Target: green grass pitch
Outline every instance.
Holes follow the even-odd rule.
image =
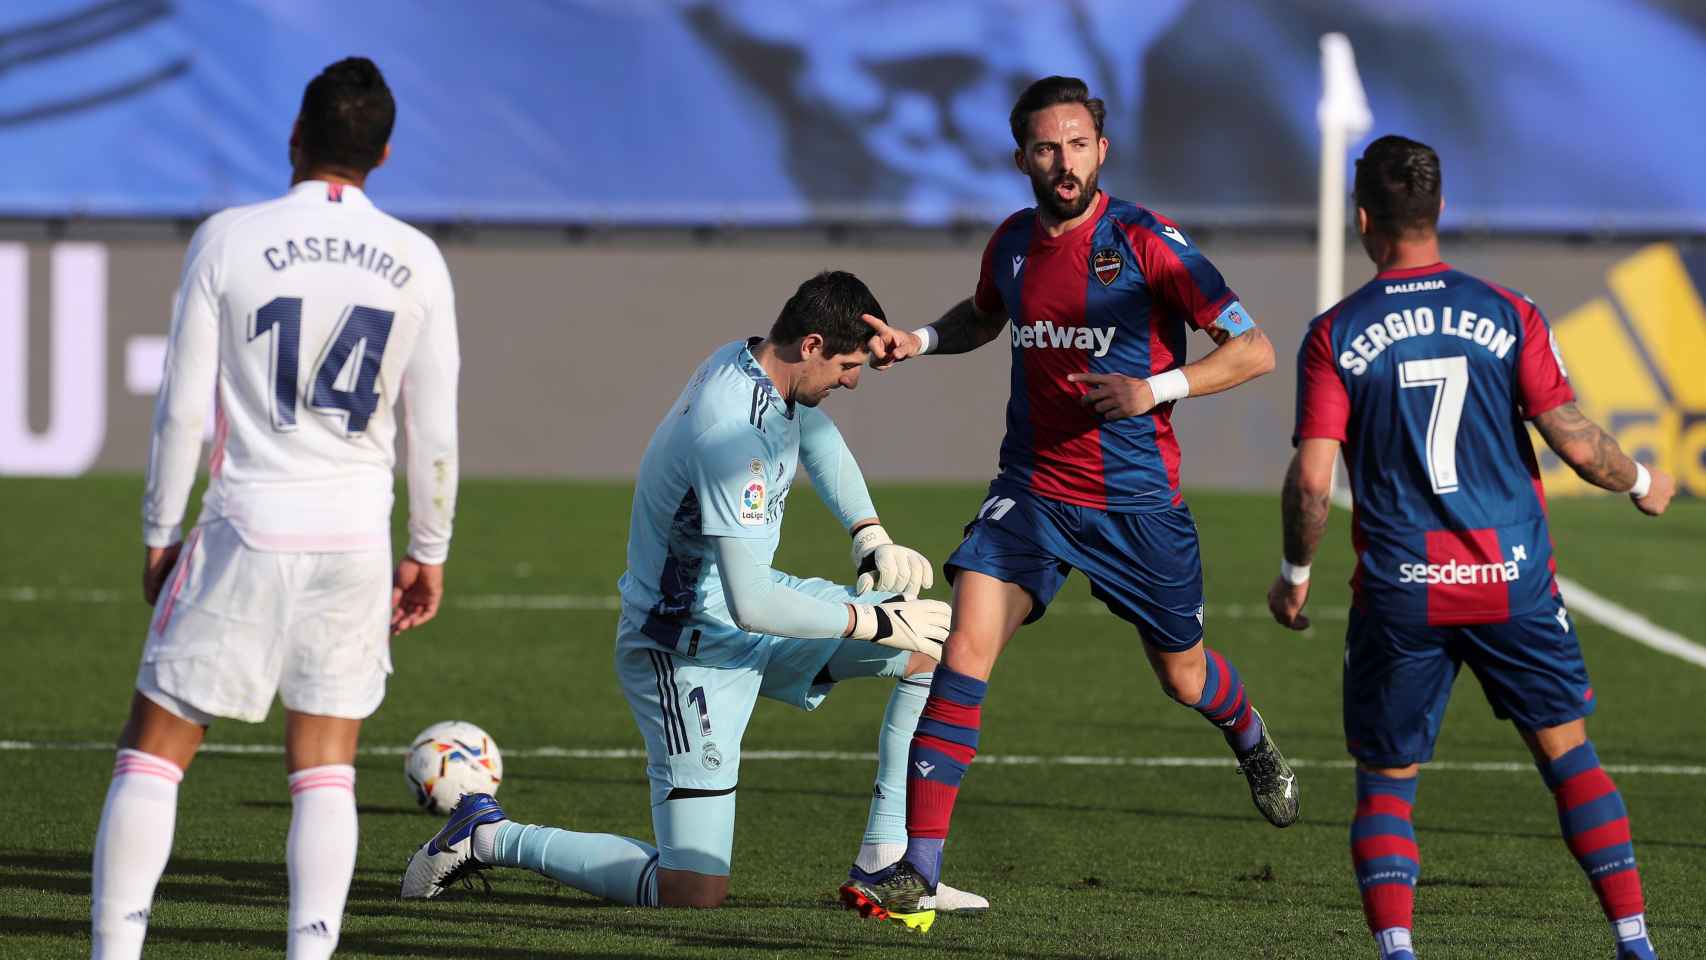
[[[1295,636],[1268,622],[1261,603],[1278,561],[1278,509],[1274,496],[1193,493],[1209,581],[1208,638],[1237,664],[1284,751],[1300,761],[1303,822],[1280,832],[1259,819],[1232,767],[975,764],[962,789],[946,876],[994,902],[982,918],[943,917],[923,939],[837,910],[834,895],[861,834],[873,764],[846,760],[749,761],[742,770],[732,898],[722,911],[662,911],[610,906],[521,871],[491,873],[495,890],[406,904],[395,899],[404,860],[440,823],[413,810],[396,755],[366,754],[359,760],[360,852],[339,956],[485,958],[815,956],[1368,958],[1373,955],[1350,872],[1346,835],[1353,794],[1339,727],[1339,671],[1350,556],[1346,514],[1336,513],[1317,570],[1313,631]],[[397,639],[389,698],[364,731],[368,747],[399,745],[432,721],[461,717],[484,725],[512,755],[500,797],[518,820],[650,837],[642,761],[522,757],[527,747],[634,748],[640,744],[611,672],[612,611],[514,608],[471,602],[500,595],[610,596],[622,567],[629,492],[619,485],[473,480],[464,485],[450,572],[450,605],[433,625]],[[0,737],[12,741],[111,742],[124,716],[148,613],[138,598],[137,477],[1,481],[8,547],[0,557]],[[1609,934],[1585,881],[1561,842],[1549,796],[1533,770],[1425,770],[1416,820],[1423,857],[1416,940],[1427,959],[1596,957],[1609,954]],[[1055,612],[1017,637],[993,677],[982,741],[984,755],[1218,757],[1225,751],[1213,729],[1160,694],[1129,628],[1095,609],[1076,576]],[[173,857],[156,899],[148,956],[194,958],[279,955],[286,910],[282,846],[290,809],[278,754],[204,754],[184,782]],[[0,957],[86,957],[90,849],[110,772],[108,750],[4,750],[10,820],[0,840]],[[1706,636],[1706,503],[1683,503],[1655,522],[1615,499],[1553,504],[1561,572],[1689,637]],[[1601,706],[1590,727],[1607,764],[1706,766],[1706,670],[1646,648],[1584,619],[1578,623]],[[1630,810],[1656,944],[1667,957],[1706,956],[1706,776],[1629,771],[1616,775]],[[766,701],[755,710],[747,750],[872,751],[887,687],[881,681],[848,682],[811,717]],[[940,563],[981,498],[981,487],[892,487],[877,491],[887,528]],[[1467,678],[1458,688],[1438,751],[1441,761],[1525,761],[1526,753]],[[793,572],[847,578],[846,540],[812,495],[800,491],[778,565]],[[281,711],[263,726],[216,725],[210,743],[278,744]]]

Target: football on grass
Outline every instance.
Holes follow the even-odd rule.
[[[405,774],[415,800],[422,809],[438,815],[447,815],[465,793],[495,793],[502,779],[502,759],[496,744],[482,728],[465,721],[443,721],[429,726],[415,738],[405,758]]]

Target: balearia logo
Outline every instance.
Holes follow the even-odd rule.
[[[1700,374],[1706,359],[1706,253],[1682,254],[1673,244],[1654,244],[1613,265],[1607,272],[1608,293],[1554,320],[1554,338],[1583,412],[1609,430],[1629,454],[1675,475],[1679,492],[1706,497],[1706,377]],[[1547,494],[1571,495],[1595,492],[1536,439]]]
[[[1093,357],[1104,357],[1109,351],[1116,332],[1114,327],[1102,328],[1058,325],[1046,320],[1010,327],[1013,347],[1029,349],[1067,349],[1090,350]]]
[[[1390,284],[1385,285],[1384,294],[1402,294],[1445,289],[1447,285],[1444,280],[1432,279]]]

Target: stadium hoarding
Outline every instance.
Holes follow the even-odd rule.
[[[461,395],[463,466],[468,474],[624,478],[633,475],[652,425],[696,363],[720,342],[763,331],[799,280],[824,267],[852,269],[869,283],[890,317],[913,327],[937,315],[976,280],[976,246],[890,250],[821,246],[784,249],[681,245],[504,247],[450,245],[445,250],[456,282],[464,363]],[[184,250],[180,242],[0,242],[0,475],[72,475],[145,468],[153,398],[161,376],[169,309]],[[1527,241],[1473,244],[1453,252],[1453,264],[1525,290],[1546,310],[1583,409],[1613,431],[1627,448],[1674,473],[1683,492],[1706,497],[1706,395],[1697,371],[1706,369],[1706,262],[1670,244],[1588,246]],[[1229,393],[1182,403],[1175,414],[1188,486],[1276,489],[1290,454],[1294,353],[1313,306],[1313,250],[1307,243],[1255,244],[1228,237],[1208,250],[1276,344],[1281,360],[1275,373]],[[884,374],[867,371],[857,392],[837,394],[826,407],[874,479],[980,481],[993,473],[1003,423],[1009,353],[997,345],[964,357],[921,359]],[[1540,460],[1550,494],[1567,495],[1589,490],[1547,452]],[[1366,262],[1347,269],[1347,290],[1368,279]],[[1193,338],[1192,357],[1207,350],[1206,338]]]
[[[1553,317],[1554,343],[1577,394],[1581,410],[1616,436],[1624,449],[1645,462],[1661,466],[1675,475],[1680,493],[1706,497],[1706,304],[1706,251],[1684,252],[1672,244],[1654,244],[1612,264],[1605,273],[1605,294]],[[1572,495],[1594,490],[1555,457],[1542,457],[1542,473],[1549,495]],[[1545,449],[1535,434],[1536,449]]]
[[[1030,198],[1013,170],[1007,113],[1019,88],[1043,73],[1079,74],[1107,100],[1111,151],[1103,179],[1186,223],[1307,226],[1314,221],[1318,37],[1341,31],[1357,49],[1377,134],[1396,130],[1434,144],[1446,159],[1447,226],[1474,230],[1706,233],[1706,125],[1682,122],[1706,96],[1706,13],[1684,0],[1441,0],[1420,5],[1361,0],[1301,5],[1278,0],[1144,0],[1015,4],[962,0],[795,4],[764,0],[532,3],[418,6],[393,0],[365,4],[19,0],[0,8],[0,122],[15,175],[0,178],[0,217],[194,217],[274,193],[303,83],[327,62],[357,52],[385,68],[400,102],[393,160],[373,189],[380,206],[414,220],[629,224],[778,224],[864,222],[930,225],[997,221]]]

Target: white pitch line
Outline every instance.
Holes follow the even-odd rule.
[[[542,612],[564,611],[579,612],[613,612],[620,609],[620,597],[615,595],[537,594],[477,594],[458,596],[453,592],[446,602],[453,607],[475,610],[499,610]],[[140,600],[132,592],[106,589],[25,586],[0,587],[0,603],[31,603],[85,605],[103,605]],[[1235,620],[1264,619],[1269,615],[1263,606],[1239,604],[1213,604],[1205,611],[1209,617]],[[1096,601],[1060,601],[1050,605],[1050,612],[1068,616],[1106,615],[1106,607]],[[1344,621],[1348,615],[1344,610],[1331,610],[1316,619]]]
[[[1642,645],[1706,669],[1706,648],[1680,634],[1658,625],[1642,615],[1595,593],[1580,583],[1559,575],[1556,579],[1568,608]],[[1332,494],[1332,504],[1350,511],[1353,502],[1348,490],[1336,486]],[[1664,589],[1673,589],[1675,584],[1668,584]]]
[[[1164,768],[1235,768],[1235,762],[1227,756],[1134,756],[980,754],[975,761],[978,765]],[[504,757],[588,760],[646,760],[646,751],[629,748],[569,748],[558,746],[503,749]],[[803,761],[875,763],[876,753],[865,751],[755,750],[740,753],[744,761]],[[103,752],[115,749],[111,742],[0,740],[0,752]],[[1438,761],[1427,764],[1428,770],[1482,773],[1534,773],[1534,764],[1511,761]],[[1606,764],[1603,769],[1612,774],[1643,774],[1697,777],[1706,776],[1706,766],[1675,764]],[[199,750],[206,754],[282,756],[284,748],[275,744],[234,744],[206,743]],[[1289,762],[1297,768],[1350,769],[1355,763],[1347,759],[1323,760],[1295,758]],[[409,752],[407,746],[368,746],[357,750],[363,756],[401,756]]]
[[[451,605],[469,609],[494,609],[532,611],[615,611],[620,609],[620,597],[613,595],[508,594],[488,594],[457,597],[453,594],[448,598]]]
[[[1675,632],[1658,625],[1641,615],[1595,593],[1572,579],[1559,576],[1556,579],[1568,608],[1584,615],[1644,646],[1706,668],[1706,648]]]

